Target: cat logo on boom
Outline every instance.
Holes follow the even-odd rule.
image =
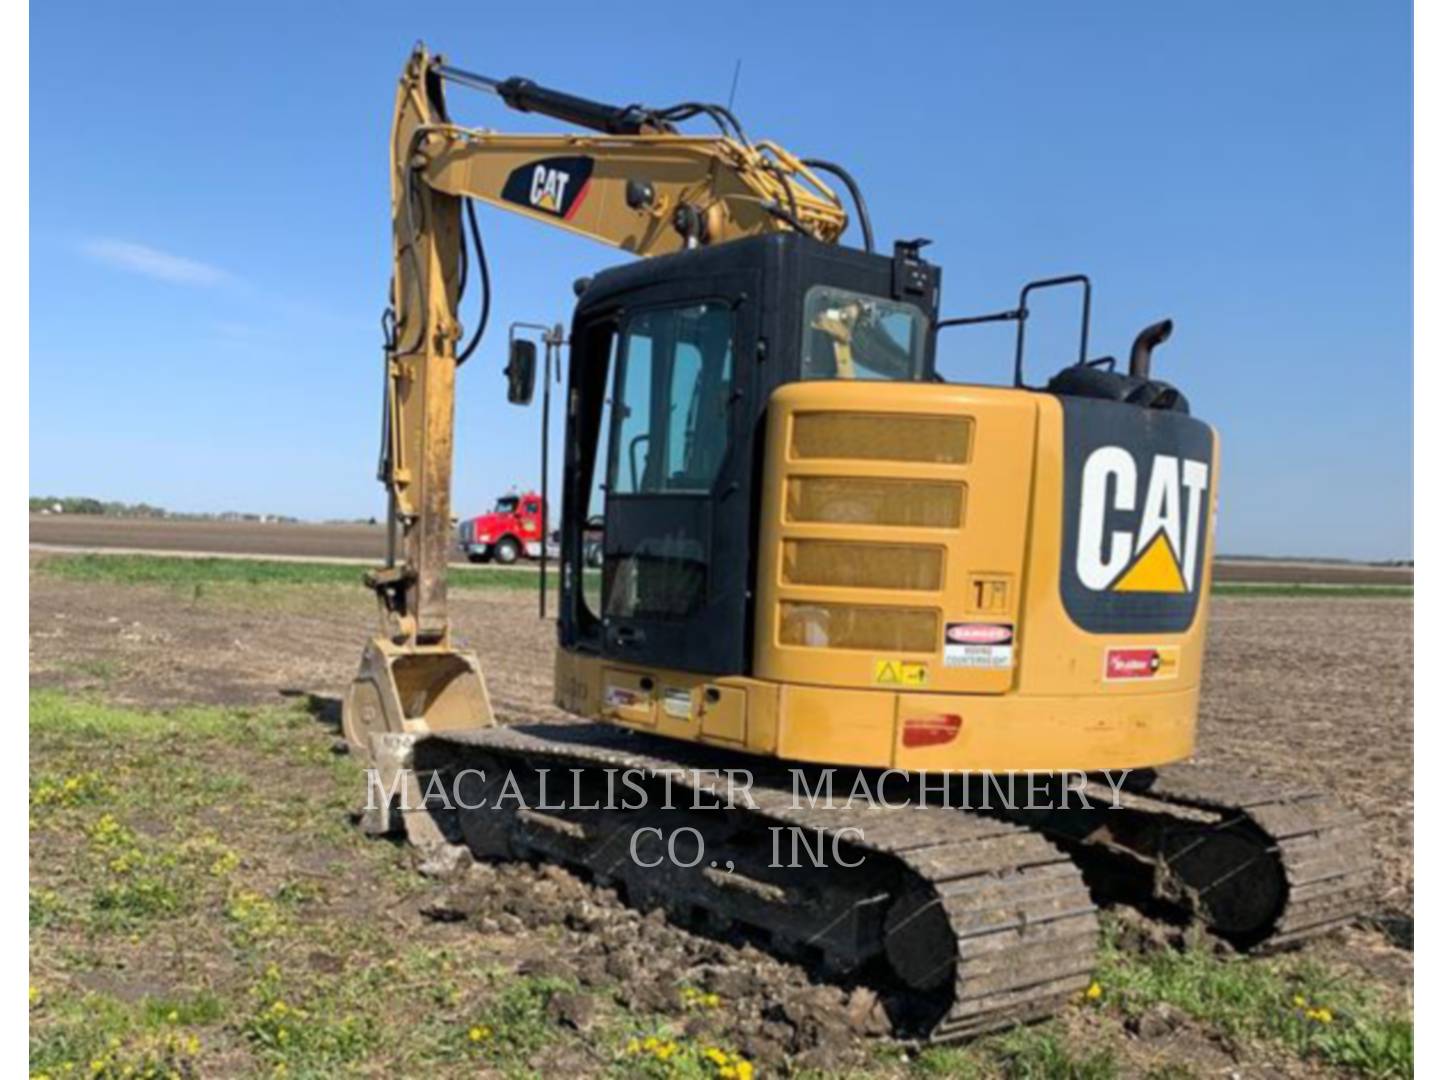
[[[1103,445],[1090,452],[1082,471],[1075,572],[1088,590],[1134,593],[1188,593],[1194,590],[1209,477],[1209,463],[1158,452],[1142,463],[1122,445]],[[1140,510],[1138,526],[1124,527],[1124,518]]]
[[[568,221],[577,213],[587,194],[594,161],[588,157],[555,157],[528,163],[513,170],[507,179],[501,194],[504,200],[532,210],[537,210]]]
[[[558,213],[563,201],[564,191],[570,180],[570,174],[560,169],[548,169],[544,164],[535,166],[532,182],[530,201],[532,206]]]

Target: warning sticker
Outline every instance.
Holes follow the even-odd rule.
[[[1179,648],[1174,646],[1126,646],[1109,648],[1105,651],[1103,678],[1107,681],[1158,680],[1175,678],[1178,673]]]
[[[641,704],[641,695],[635,691],[628,688],[607,684],[604,695],[604,705],[613,708],[626,708]]]
[[[874,683],[881,685],[912,687],[922,687],[928,683],[928,665],[922,662],[876,659],[874,669]]]
[[[945,625],[944,663],[947,668],[1006,669],[1013,666],[1014,624],[977,622],[952,622]]]

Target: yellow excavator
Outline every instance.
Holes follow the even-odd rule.
[[[390,496],[390,559],[369,577],[383,616],[344,702],[343,731],[385,797],[366,818],[372,830],[403,828],[418,842],[464,844],[478,857],[556,861],[703,932],[752,938],[830,978],[873,985],[901,1035],[951,1040],[1050,1013],[1087,984],[1095,952],[1097,903],[1121,899],[1197,921],[1242,949],[1287,946],[1353,920],[1372,887],[1371,851],[1355,816],[1321,793],[1274,788],[1191,764],[1204,647],[1218,463],[1217,439],[1176,388],[1151,376],[1152,353],[1172,332],[1168,319],[1139,332],[1125,367],[1088,354],[1091,283],[1080,275],[1029,282],[1012,310],[949,319],[940,316],[940,270],[913,240],[878,253],[859,186],[843,167],[749,139],[729,109],[696,101],[661,107],[603,105],[518,78],[495,80],[454,68],[420,46],[400,78],[390,145],[394,269],[386,325],[384,430],[380,474]],[[455,379],[488,320],[489,281],[475,201],[590,237],[641,257],[576,283],[565,418],[555,701],[574,723],[494,716],[478,659],[453,645],[446,606]],[[946,381],[935,371],[936,337],[946,328],[999,321],[1016,326],[1013,380],[1003,387]],[[1044,383],[1027,381],[1025,334],[1033,294],[1057,287],[1080,291],[1079,353]],[[447,83],[495,93],[512,109],[561,120],[578,133],[522,136],[461,127],[448,118]],[[528,402],[534,386],[534,347],[515,342],[508,365],[511,401]],[[1022,799],[973,797],[971,780],[1021,774],[1030,786]],[[480,319],[467,339],[459,313],[467,288],[478,282]],[[833,183],[847,191],[864,243],[842,245],[850,217]],[[744,799],[705,803],[741,773]],[[655,798],[616,801],[615,775]],[[586,566],[597,519],[603,523],[599,571]],[[1104,799],[1084,798],[1083,779],[1104,771]],[[562,772],[569,801],[546,799],[546,780]],[[713,123],[716,134],[682,134],[689,121]]]

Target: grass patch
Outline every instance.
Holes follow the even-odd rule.
[[[378,1036],[375,1023],[360,1013],[335,984],[318,986],[296,1002],[279,965],[270,964],[253,990],[254,1010],[241,1029],[258,1055],[271,1062],[276,1072],[303,1075],[333,1075],[341,1067],[364,1057],[373,1047]]]
[[[248,744],[257,739],[265,750],[278,747],[285,734],[312,722],[302,705],[286,709],[235,709],[215,707],[196,707],[164,712],[150,712],[115,706],[58,691],[41,689],[30,692],[29,725],[32,736],[70,746],[93,740],[105,744],[138,742],[142,746],[175,740],[216,740]],[[93,769],[75,772],[53,769],[54,759],[35,762],[37,775],[53,786],[58,776],[62,795],[70,779],[86,779],[97,772]],[[113,787],[114,777],[101,773],[99,782]],[[141,764],[161,764],[142,760]]]
[[[205,586],[363,586],[364,566],[306,562],[116,554],[47,555],[36,562],[37,571],[57,579],[89,583],[158,584],[191,590],[198,599]],[[449,568],[448,581],[451,588],[536,591],[539,580],[529,572],[491,568]],[[551,576],[552,588],[559,576]]]
[[[31,694],[30,721],[32,756],[29,814],[33,842],[64,852],[64,861],[38,869],[32,876],[31,929],[66,929],[104,937],[181,921],[208,908],[248,937],[273,931],[278,920],[264,917],[288,899],[238,893],[233,881],[242,858],[219,834],[229,817],[244,815],[243,821],[283,823],[285,807],[257,781],[219,764],[227,750],[243,746],[254,772],[294,767],[308,738],[328,738],[303,706],[266,710],[199,708],[157,713],[121,708],[41,689]],[[310,799],[310,810],[333,814],[343,803],[332,765],[318,772],[316,792],[332,799]]]
[[[394,1075],[399,1076],[542,1075],[556,1053],[591,1062],[595,1075],[634,1076],[642,1062],[625,1054],[626,1039],[666,1022],[619,1008],[604,991],[593,992],[594,1024],[582,1035],[551,1015],[556,992],[581,993],[569,981],[521,975],[495,960],[493,940],[464,927],[442,938],[391,919],[433,884],[415,873],[406,850],[362,837],[348,816],[364,789],[358,763],[329,753],[334,734],[303,701],[268,709],[193,708],[164,712],[136,710],[53,691],[36,691],[31,698],[30,1064],[32,1076],[109,1078],[133,1077]],[[687,1040],[681,1056],[697,1077],[721,1077],[709,1048]],[[727,1050],[725,1062],[739,1076],[738,1059]],[[653,1075],[671,1075],[655,1058]]]
[[[753,1071],[734,1048],[686,1025],[719,1003],[697,988],[681,988],[682,1015],[661,1017],[622,1009],[600,986],[579,990],[567,980],[515,973],[509,961],[496,961],[495,939],[467,928],[417,931],[389,918],[433,885],[414,872],[403,849],[361,837],[347,815],[365,788],[356,762],[328,752],[334,734],[303,701],[271,709],[192,708],[167,712],[137,711],[50,690],[31,694],[30,1066],[33,1075],[70,1076],[542,1075],[551,1062],[565,1062],[571,1074],[743,1080]],[[1261,961],[1192,954],[1130,955],[1107,941],[1098,978],[1103,991],[1087,1008],[1107,1011],[1106,1025],[1165,1001],[1211,1031],[1257,1047],[1256,1059],[1379,1077],[1413,1072],[1413,1026],[1409,1014],[1371,1002],[1374,987],[1293,958]],[[1073,1038],[1063,1022],[1038,1025],[917,1054],[877,1045],[869,1066],[881,1074],[1093,1080],[1128,1074],[1123,1043],[1096,1046]],[[556,994],[590,994],[594,1023],[579,1032],[558,1018]]]
[[[202,1075],[199,1060],[203,1045],[200,1035],[182,1019],[178,1009],[149,999],[131,1003],[103,994],[82,994],[53,1002],[42,999],[31,1006],[30,1076],[57,1079],[79,1076],[100,1080],[131,1078],[192,1077]]]
[[[502,1069],[519,1067],[554,1035],[545,1009],[553,993],[575,989],[569,982],[551,978],[517,977],[507,983],[496,998],[485,1007],[457,1040],[457,1050],[463,1049],[481,1056]]]
[[[939,1046],[923,1049],[910,1064],[910,1073],[922,1077],[987,1078],[1001,1076],[1015,1080],[1111,1080],[1121,1074],[1114,1052],[1107,1048],[1092,1049],[1068,1045],[1053,1023],[1036,1026],[1022,1026],[1003,1033],[986,1037],[966,1046]]]
[[[36,561],[37,571],[60,580],[125,584],[160,584],[190,591],[193,599],[203,598],[206,587],[249,586],[362,586],[365,568],[355,565],[234,558],[196,558],[156,555],[89,554],[47,555]],[[1413,586],[1369,585],[1329,585],[1313,583],[1256,583],[1224,582],[1211,585],[1215,596],[1269,598],[1414,598]],[[450,567],[446,575],[451,588],[463,590],[499,589],[534,592],[538,587],[537,577],[523,570],[508,570],[491,567]],[[97,677],[111,677],[115,670],[101,660],[93,673]],[[558,572],[550,577],[550,588],[558,588]]]
[[[1389,598],[1414,599],[1414,586],[1368,585],[1331,585],[1315,583],[1254,583],[1225,582],[1212,584],[1212,595],[1228,597],[1328,599]]]
[[[1102,1005],[1133,1017],[1162,1002],[1180,1010],[1201,1023],[1233,1039],[1281,1044],[1298,1057],[1370,1077],[1413,1076],[1413,1016],[1376,1004],[1372,989],[1302,957],[1262,959],[1219,956],[1201,951],[1179,952],[1169,950],[1141,956],[1124,952],[1106,940],[1096,978],[1104,993]]]

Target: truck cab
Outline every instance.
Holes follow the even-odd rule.
[[[544,503],[539,493],[527,492],[521,494],[508,494],[500,497],[491,511],[459,522],[459,545],[470,561],[482,563],[492,561],[506,565],[512,564],[522,557],[539,558],[543,539]]]

